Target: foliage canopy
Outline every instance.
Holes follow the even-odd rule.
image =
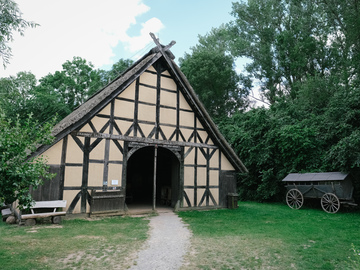
[[[30,186],[36,187],[41,184],[43,180],[51,179],[53,175],[49,174],[46,162],[42,157],[28,159],[29,153],[35,150],[38,144],[49,144],[52,140],[51,132],[52,126],[50,122],[40,127],[37,122],[33,120],[30,114],[27,119],[21,123],[19,119],[15,121],[8,120],[4,113],[0,113],[0,165],[0,202],[4,202],[8,204],[18,200],[20,206],[30,206],[32,199],[29,193]]]
[[[17,32],[21,35],[23,35],[26,28],[31,27],[36,27],[38,24],[24,20],[21,16],[22,15],[17,5],[14,1],[10,0],[0,0],[0,58],[2,58],[3,66],[6,67],[9,62],[12,55],[11,52],[11,48],[9,45],[10,42],[13,41],[13,32]]]

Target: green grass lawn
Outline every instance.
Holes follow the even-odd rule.
[[[56,225],[47,223],[41,224],[31,227],[12,225],[8,225],[4,222],[0,222],[0,269],[17,269],[21,270],[34,269],[125,269],[133,264],[133,261],[136,257],[136,252],[147,238],[148,224],[149,221],[142,218],[118,217],[113,217],[96,220],[64,220],[61,225]]]
[[[179,212],[179,216],[188,224],[193,234],[190,250],[185,259],[185,263],[182,269],[278,269],[282,270],[293,269],[360,269],[360,251],[354,252],[353,248],[360,249],[360,212],[352,211],[342,211],[335,214],[328,214],[320,209],[308,208],[293,210],[284,204],[263,204],[251,202],[239,202],[239,209],[231,210],[191,211]],[[12,225],[0,222],[0,269],[125,269],[133,265],[137,253],[148,236],[148,218],[113,217],[94,220],[64,220],[60,226],[46,223],[31,227]]]
[[[264,204],[249,202],[239,202],[239,209],[231,210],[227,209],[221,210],[180,212],[179,216],[189,225],[193,233],[191,250],[186,258],[187,262],[181,269],[307,269],[360,269],[360,251],[354,252],[353,247],[360,248],[360,212],[340,212],[333,214],[326,213],[320,209],[308,208],[293,210],[283,204]]]

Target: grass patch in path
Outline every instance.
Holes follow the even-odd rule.
[[[61,225],[41,224],[31,227],[12,225],[8,225],[4,222],[0,222],[0,269],[12,270],[17,269],[21,270],[32,269],[125,269],[131,266],[138,250],[147,238],[148,226],[149,221],[142,218],[128,217],[112,217],[95,220],[87,220],[83,219],[73,220],[64,220]]]
[[[238,209],[233,210],[225,209],[221,210],[180,212],[179,215],[184,222],[188,223],[193,234],[191,251],[187,255],[185,259],[186,263],[181,269],[305,269],[360,269],[360,258],[359,254],[360,240],[359,226],[360,222],[360,212],[328,214],[318,209],[308,209],[294,210],[283,204],[263,204],[251,202],[240,202]]]

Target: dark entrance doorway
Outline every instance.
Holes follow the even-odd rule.
[[[171,151],[162,147],[158,147],[155,151],[155,147],[150,146],[141,148],[132,154],[128,161],[127,166],[126,199],[126,203],[129,209],[140,206],[146,208],[151,208],[155,205],[158,207],[163,206],[174,207],[179,199],[180,181],[179,182],[180,163],[175,154]],[[156,173],[154,176],[154,167],[156,163]],[[157,155],[155,160],[155,154]]]

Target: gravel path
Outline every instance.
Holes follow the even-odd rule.
[[[150,236],[143,248],[138,254],[136,262],[133,267],[129,268],[132,270],[154,270],[152,269],[161,270],[178,269],[181,267],[183,258],[190,246],[190,238],[191,234],[187,227],[175,213],[171,212],[160,212],[159,215],[150,218]]]

